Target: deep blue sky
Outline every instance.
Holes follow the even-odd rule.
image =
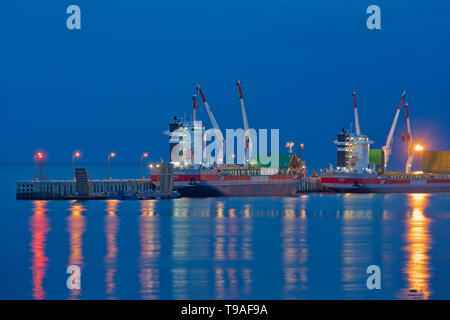
[[[222,129],[242,127],[239,103],[236,97],[235,80],[241,78],[250,126],[256,128],[281,128],[281,144],[288,140],[306,143],[305,156],[310,164],[335,163],[335,147],[331,142],[341,127],[348,127],[353,118],[351,91],[357,91],[362,131],[376,141],[375,148],[384,143],[403,89],[407,89],[407,100],[410,107],[414,139],[424,139],[427,148],[448,150],[450,110],[450,3],[446,1],[244,1],[195,1],[90,1],[82,0],[22,1],[2,1],[0,13],[0,69],[1,161],[32,161],[33,151],[44,149],[52,162],[70,161],[73,149],[82,149],[84,162],[103,162],[109,151],[115,150],[121,162],[137,162],[141,151],[149,151],[153,159],[167,158],[167,137],[162,134],[172,117],[191,111],[191,96],[197,81],[201,84]],[[82,9],[82,31],[69,31],[66,27],[66,7],[77,3]],[[365,10],[370,3],[381,6],[382,30],[367,30]],[[404,145],[394,149],[393,162],[402,166],[406,160]],[[203,105],[198,114],[210,126]],[[396,137],[398,142],[405,123],[400,121]]]

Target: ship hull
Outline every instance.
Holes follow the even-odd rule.
[[[431,193],[450,192],[450,180],[446,179],[423,179],[419,178],[415,179],[395,179],[383,177],[378,178],[358,176],[351,177],[347,176],[327,176],[320,178],[325,190],[335,192],[366,193]]]
[[[297,192],[297,186],[300,176],[292,175],[238,176],[221,176],[217,174],[216,170],[180,169],[173,172],[173,189],[179,192],[182,197],[231,197],[278,196],[295,195]],[[159,171],[155,169],[152,173],[152,180],[156,185],[159,180]]]
[[[288,181],[277,181],[277,183],[241,183],[226,183],[222,182],[214,183],[202,182],[196,185],[188,186],[173,186],[183,197],[238,197],[261,196],[279,196],[296,195],[297,185],[295,181],[290,180]]]

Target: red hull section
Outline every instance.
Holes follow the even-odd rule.
[[[173,186],[183,197],[189,197],[246,196],[276,196],[295,195],[297,191],[297,185],[300,175],[292,174],[260,175],[238,175],[234,176],[218,174],[216,170],[190,170],[176,170],[173,175]],[[160,178],[159,172],[152,172],[151,181],[157,184]]]
[[[408,176],[402,175],[396,175],[377,177],[367,177],[363,175],[358,175],[330,174],[322,177],[321,181],[325,188],[332,191],[345,192],[363,192],[386,193],[414,193],[418,192],[423,193],[446,192],[450,192],[450,179],[448,179],[447,175],[426,175],[421,174]]]

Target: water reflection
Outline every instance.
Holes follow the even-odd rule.
[[[283,268],[284,280],[283,285],[284,299],[298,298],[300,292],[307,290],[308,276],[308,271],[307,264],[309,253],[307,238],[307,223],[305,207],[308,197],[300,199],[300,210],[297,211],[298,203],[286,198],[284,202],[284,214],[282,222],[282,250]]]
[[[159,293],[160,287],[159,262],[158,262],[161,250],[161,241],[159,217],[155,215],[155,200],[145,200],[140,202],[141,206],[141,214],[138,219],[140,243],[139,270],[140,293],[142,299],[156,299],[160,298]]]
[[[251,204],[245,203],[239,211],[235,208],[226,208],[224,201],[217,201],[216,216],[214,219],[214,238],[213,249],[214,259],[217,263],[214,269],[214,277],[215,299],[236,299],[243,296],[252,294],[252,270],[245,266],[245,261],[253,260],[252,238],[253,240],[253,221],[251,218]],[[222,261],[234,261],[237,260],[242,261],[243,267],[239,268],[222,265]]]
[[[117,270],[117,259],[118,251],[117,240],[117,236],[119,228],[119,217],[117,216],[118,206],[119,200],[106,200],[107,206],[106,208],[107,214],[104,219],[104,229],[106,240],[106,254],[104,259],[105,267],[105,277],[106,293],[107,299],[116,299],[116,288],[115,277]]]
[[[82,252],[83,245],[83,241],[82,237],[85,231],[86,225],[86,218],[81,214],[85,209],[81,204],[75,201],[71,201],[71,205],[69,209],[71,213],[67,219],[68,226],[67,231],[69,235],[70,253],[68,261],[68,265],[75,265],[79,266],[81,270],[81,275],[82,273],[84,262],[84,258]],[[70,290],[69,299],[78,299],[81,295],[82,286],[80,289],[74,289]]]
[[[50,230],[49,219],[45,213],[47,210],[46,205],[48,201],[33,201],[33,214],[30,218],[29,222],[30,226],[31,238],[30,246],[32,255],[32,264],[31,268],[32,272],[32,298],[40,300],[45,298],[47,294],[43,287],[43,279],[45,278],[49,260],[46,254],[46,245],[47,235]]]
[[[428,194],[410,194],[409,201],[412,211],[409,215],[406,222],[407,226],[406,235],[405,235],[407,259],[404,271],[407,277],[407,287],[401,293],[401,298],[420,299],[429,299],[431,293],[430,284],[430,273],[431,269],[429,252],[431,247],[430,220],[425,214],[425,210],[428,205]]]
[[[356,292],[362,290],[367,290],[365,283],[366,278],[365,269],[375,261],[373,243],[373,237],[375,233],[373,218],[373,214],[371,210],[347,210],[342,212],[338,212],[338,216],[341,220],[341,235],[342,239],[341,252],[341,280],[342,289],[347,298],[356,297]],[[344,203],[348,202],[354,195],[346,195],[344,198]]]

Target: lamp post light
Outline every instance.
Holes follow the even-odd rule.
[[[287,142],[285,147],[288,148],[289,148],[289,153],[292,153],[292,149],[294,145],[294,143],[292,142]]]
[[[141,175],[142,179],[145,179],[145,176],[143,174],[143,159],[148,157],[148,153],[147,152],[143,152],[145,153],[142,153],[141,158]]]
[[[44,160],[44,156],[42,152],[38,152],[33,156],[34,164],[34,181],[38,181],[36,174],[36,166],[38,159],[40,162],[43,158]]]
[[[424,148],[420,145],[419,144],[415,145],[414,149],[416,152],[417,163],[418,171],[423,171],[421,170],[420,169],[420,161],[419,152],[422,152]]]
[[[303,155],[304,145],[302,142],[299,147],[299,156],[300,160],[303,160]]]
[[[115,158],[116,156],[117,155],[113,152],[111,152],[108,156],[108,162],[107,160],[108,168],[108,179],[111,179],[110,174],[110,160],[111,158]]]
[[[74,166],[75,158],[79,158],[81,155],[81,153],[77,151],[73,153],[72,158],[72,180],[74,180],[75,172]]]

